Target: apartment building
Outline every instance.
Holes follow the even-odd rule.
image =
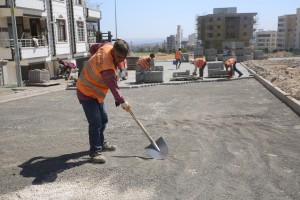
[[[256,49],[259,50],[264,50],[262,51],[268,50],[266,51],[271,52],[276,49],[277,49],[277,31],[257,31],[256,34]]]
[[[245,46],[249,46],[250,41],[253,37],[254,30],[254,26],[256,22],[255,16],[256,17],[257,13],[237,13],[237,7],[229,7],[227,8],[213,8],[213,14],[210,14],[197,17],[197,32],[198,38],[201,42],[204,48],[207,49],[214,48],[218,50],[218,52],[222,52],[222,42],[244,42]]]
[[[277,49],[280,50],[299,49],[300,49],[300,8],[297,8],[296,13],[297,14],[292,14],[281,16],[278,17],[278,25],[277,29],[278,33],[277,40]]]
[[[100,31],[99,22],[101,14],[99,7],[89,7],[85,0],[14,0],[15,6],[14,13],[16,21],[17,40],[19,46],[22,80],[28,80],[28,71],[32,69],[48,69],[51,77],[55,77],[58,66],[57,58],[69,60],[78,64],[82,64],[83,60],[87,60],[89,55],[88,53],[89,43],[95,42],[95,32]],[[2,74],[3,84],[16,84],[18,76],[17,71],[17,64],[14,60],[14,44],[13,31],[14,27],[12,22],[11,3],[12,0],[0,0],[0,59],[8,60],[8,63],[2,69]]]
[[[289,15],[279,16],[278,19],[278,25],[277,32],[278,30],[277,41],[277,49],[280,50],[287,50],[296,48],[296,37],[297,19],[297,15],[295,14],[291,14]]]
[[[172,50],[176,49],[176,39],[175,35],[169,35],[171,36],[167,37],[167,48],[169,51]]]
[[[296,49],[300,49],[300,8],[297,8],[296,14],[297,22],[296,28],[295,39],[296,40],[295,43],[295,47]]]

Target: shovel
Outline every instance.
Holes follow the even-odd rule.
[[[161,137],[155,141],[153,139],[146,130],[143,126],[135,116],[131,110],[130,108],[128,111],[132,116],[142,130],[145,135],[149,140],[151,143],[149,146],[145,147],[146,150],[150,157],[151,157],[158,160],[163,159],[167,156],[168,152],[168,147],[166,143],[162,137]]]

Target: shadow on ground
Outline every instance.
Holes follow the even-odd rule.
[[[56,179],[58,174],[64,171],[74,167],[77,167],[84,164],[89,162],[89,159],[84,159],[76,160],[84,156],[88,155],[88,151],[82,151],[84,152],[80,152],[62,155],[57,157],[45,157],[41,156],[32,158],[20,165],[18,166],[22,169],[20,173],[23,177],[33,177],[35,178],[32,183],[35,185],[37,185],[45,183],[54,182]]]

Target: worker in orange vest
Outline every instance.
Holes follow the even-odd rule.
[[[140,73],[140,76],[138,80],[135,81],[138,83],[143,83],[144,78],[145,74],[146,69],[147,70],[151,70],[151,62],[155,57],[156,56],[152,53],[151,52],[150,56],[144,56],[138,59],[138,61],[136,63],[137,67],[136,65],[136,73]]]
[[[124,110],[129,111],[131,105],[126,101],[117,84],[116,75],[117,66],[126,59],[129,50],[129,46],[127,42],[123,40],[117,40],[113,45],[110,43],[104,43],[102,46],[100,45],[97,51],[84,65],[77,83],[77,96],[81,105],[82,105],[84,111],[89,125],[89,129],[88,131],[89,135],[90,153],[91,161],[97,163],[105,163],[106,159],[102,152],[105,151],[114,151],[117,146],[109,144],[105,139],[104,132],[108,119],[104,104],[105,97],[109,90],[110,90],[114,98],[116,107],[120,105]]]
[[[193,74],[194,76],[197,75],[197,69],[199,69],[199,75],[200,79],[204,80],[203,79],[203,73],[204,69],[206,66],[206,60],[203,56],[203,58],[197,58],[192,61],[191,64],[195,64],[193,65],[195,66]]]
[[[126,58],[123,62],[119,63],[118,69],[118,73],[117,78],[120,80],[127,80],[128,73],[127,72],[127,61]]]
[[[176,69],[180,69],[181,62],[181,58],[182,58],[185,60],[184,57],[183,58],[182,55],[181,48],[179,48],[175,53],[175,59],[176,65]]]
[[[235,58],[231,58],[227,60],[226,60],[224,64],[225,64],[225,67],[228,74],[228,69],[229,71],[229,75],[228,80],[232,80],[231,79],[233,75],[233,71],[235,71],[240,75],[237,77],[240,77],[244,74],[236,68],[236,64],[237,62]]]

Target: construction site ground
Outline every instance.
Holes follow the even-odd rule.
[[[88,199],[123,200],[142,199],[148,200],[165,199],[210,199],[219,200],[230,199],[245,200],[262,199],[283,200],[300,199],[300,118],[292,109],[274,95],[254,78],[241,63],[237,66],[245,75],[240,79],[234,77],[232,81],[228,81],[224,78],[213,79],[207,77],[207,70],[205,70],[203,81],[169,81],[176,67],[169,61],[155,63],[164,66],[164,82],[160,84],[135,84],[134,71],[130,71],[128,80],[120,82],[121,90],[127,101],[133,105],[132,110],[154,139],[163,136],[169,147],[169,156],[164,160],[155,160],[150,158],[144,149],[150,143],[130,115],[119,107],[115,107],[113,96],[109,93],[105,103],[108,114],[109,122],[105,132],[106,139],[118,147],[115,152],[105,152],[108,161],[104,164],[92,164],[87,154],[88,145],[87,122],[82,109],[76,97],[76,91],[71,87],[67,87],[68,82],[60,80],[61,84],[49,87],[0,88],[0,147],[0,200],[27,199],[70,199],[74,200]],[[192,70],[193,66],[188,63],[183,63],[179,71]]]

